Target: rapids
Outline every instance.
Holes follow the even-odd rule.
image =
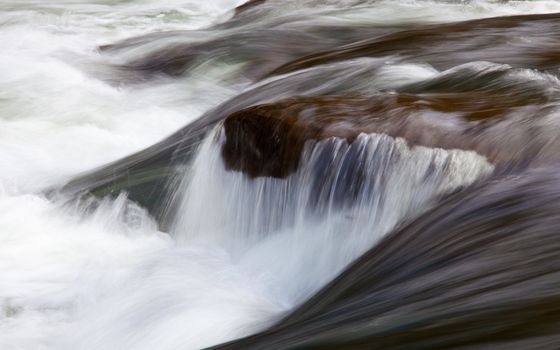
[[[344,328],[352,326],[378,336],[382,331],[351,323],[352,301],[364,306],[384,282],[357,281],[372,265],[399,273],[398,259],[416,258],[400,271],[417,290],[402,282],[382,296],[396,305],[400,295],[414,305],[413,291],[429,293],[417,286],[434,280],[451,294],[460,289],[449,277],[463,272],[460,261],[434,279],[418,266],[429,265],[430,246],[414,236],[445,241],[434,250],[446,246],[443,230],[459,236],[464,219],[472,235],[496,232],[493,220],[479,212],[497,207],[495,221],[504,223],[504,232],[524,232],[551,239],[541,231],[531,233],[540,213],[523,211],[532,205],[548,215],[547,227],[560,227],[553,214],[560,182],[555,173],[560,126],[557,36],[560,30],[553,13],[560,13],[560,1],[312,0],[270,0],[237,10],[244,0],[52,0],[0,0],[0,350],[37,350],[198,349],[214,346],[239,349],[316,348],[331,343],[358,349],[363,339]],[[288,116],[270,113],[272,119],[299,117],[301,128],[282,135],[275,124],[244,129],[233,150],[249,149],[261,155],[260,145],[269,146],[266,161],[276,162],[282,176],[245,173],[228,165],[224,148],[228,143],[227,119],[237,112],[252,113],[253,107],[274,110],[291,97],[319,101]],[[337,105],[337,113],[321,109],[322,98],[353,98],[368,99],[410,95],[410,105],[391,105],[379,112],[402,133],[372,128],[343,120],[347,105]],[[303,145],[289,167],[279,155],[280,136],[297,134]],[[529,334],[525,348],[559,348],[543,325],[542,333]],[[377,325],[393,316],[364,310],[365,323]],[[479,271],[492,264],[492,256],[472,263]],[[496,237],[496,259],[509,256]],[[496,295],[521,297],[518,292],[496,288]],[[529,262],[534,262],[530,247],[518,254]],[[467,311],[483,304],[456,301]],[[431,257],[442,266],[455,256]],[[320,137],[306,129],[325,124]],[[357,292],[345,298],[336,299],[340,290]],[[536,284],[557,292],[552,276],[549,284]],[[552,170],[525,171],[525,167],[546,167]],[[437,343],[418,343],[418,348],[433,348]],[[478,345],[451,341],[449,347]],[[415,33],[419,38],[410,43],[401,41]],[[348,139],[339,131],[355,128]],[[536,267],[523,273],[546,274]],[[492,17],[508,17],[508,25]],[[473,326],[466,322],[457,335]],[[511,275],[521,266],[511,263]],[[499,40],[499,49],[487,45]],[[426,262],[415,254],[424,251]],[[524,329],[522,318],[514,326]],[[446,206],[459,212],[453,217]]]

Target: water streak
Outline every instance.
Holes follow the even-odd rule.
[[[218,133],[209,137],[203,145],[185,182],[186,187],[174,232],[175,240],[187,245],[198,244],[222,246],[240,264],[272,279],[273,292],[289,306],[299,303],[334,276],[347,264],[369,248],[401,220],[415,216],[430,206],[439,195],[469,184],[492,171],[493,167],[481,156],[471,152],[408,146],[405,140],[377,134],[362,134],[351,144],[336,138],[306,144],[300,168],[286,179],[264,178],[250,178],[242,173],[225,170],[220,150],[223,135]]]

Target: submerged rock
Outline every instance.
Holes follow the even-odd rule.
[[[249,0],[241,5],[240,5],[235,8],[235,15],[233,16],[238,16],[245,12],[250,10],[260,5],[264,4],[267,0]]]
[[[560,13],[489,18],[443,24],[416,26],[382,36],[378,36],[322,52],[310,54],[271,71],[270,75],[282,74],[301,69],[361,57],[383,57],[392,56],[407,61],[426,62],[439,69],[447,69],[457,65],[481,60],[510,64],[517,67],[536,68],[544,70],[556,69],[560,67],[560,40],[557,39],[560,32]]]
[[[354,26],[346,27],[338,25],[328,26],[315,24],[304,31],[297,27],[293,29],[288,25],[272,24],[258,30],[244,22],[251,20],[243,16],[237,16],[228,22],[203,30],[159,32],[130,38],[114,43],[100,46],[99,51],[109,65],[112,75],[106,79],[117,84],[142,82],[163,76],[176,78],[194,72],[199,73],[202,66],[204,74],[213,67],[223,70],[226,66],[230,72],[221,78],[225,80],[243,79],[259,80],[275,69],[294,60],[312,53],[325,51],[388,32],[394,32],[395,29],[376,26]],[[299,18],[286,18],[286,22],[298,22]]]

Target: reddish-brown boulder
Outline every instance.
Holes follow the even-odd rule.
[[[332,137],[344,138],[350,143],[361,133],[381,133],[406,139],[409,144],[448,149],[475,150],[495,163],[549,156],[550,145],[556,142],[554,135],[544,132],[546,126],[538,124],[539,114],[547,107],[537,98],[518,98],[485,93],[471,92],[467,93],[425,94],[386,93],[368,97],[295,97],[274,103],[255,106],[232,113],[224,122],[226,140],[223,146],[222,153],[227,168],[245,172],[251,176],[285,177],[297,168],[304,144],[309,140],[320,140]]]

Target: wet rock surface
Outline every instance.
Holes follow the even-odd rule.
[[[555,141],[541,132],[537,138],[533,138],[533,131],[524,127],[522,122],[540,118],[539,113],[543,108],[538,98],[518,98],[472,92],[468,93],[429,94],[388,93],[367,97],[309,97],[291,98],[275,103],[251,107],[232,114],[224,120],[225,139],[222,154],[228,169],[243,171],[252,176],[286,177],[297,168],[304,144],[308,141],[316,141],[333,137],[346,139],[350,143],[361,133],[380,133],[403,138],[411,145],[450,149],[474,150],[496,163],[531,159],[536,156],[532,151],[542,144]],[[507,128],[517,128],[509,131],[509,138],[503,138]],[[540,154],[544,157],[553,155],[549,154]]]

